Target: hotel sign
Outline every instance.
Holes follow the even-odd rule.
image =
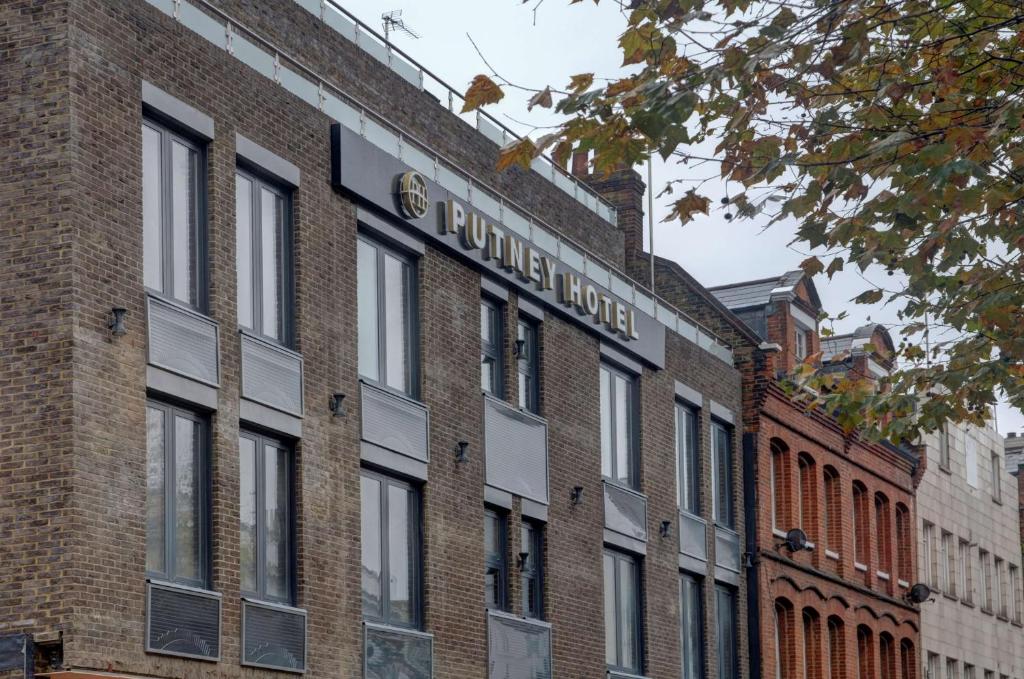
[[[464,260],[493,279],[497,279],[554,313],[587,328],[609,343],[656,368],[664,368],[666,327],[651,315],[634,307],[632,300],[615,295],[609,288],[610,281],[594,279],[504,224],[497,217],[467,203],[433,179],[409,168],[404,162],[377,147],[357,133],[337,123],[332,126],[332,184],[361,205],[371,209],[360,228],[378,229],[372,222],[385,223],[404,233],[415,233],[417,238]]]

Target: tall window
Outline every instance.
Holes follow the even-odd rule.
[[[896,670],[896,656],[895,641],[893,637],[887,633],[881,633],[879,637],[880,679],[897,679]]]
[[[900,644],[901,649],[900,658],[900,679],[917,679],[917,669],[915,648],[913,642],[909,639],[903,639]]]
[[[718,665],[718,679],[738,679],[738,660],[737,613],[736,590],[725,585],[716,584],[716,634]]]
[[[960,679],[959,674],[959,664],[957,660],[950,658],[946,658],[946,679]]]
[[[956,570],[954,536],[946,531],[942,532],[940,559],[940,564],[942,579],[942,587],[944,592],[952,595],[956,595]]]
[[[991,558],[989,552],[979,549],[979,592],[982,599],[981,603],[982,609],[991,612],[993,608],[993,584],[991,568]]]
[[[361,473],[361,504],[362,588],[363,614],[365,619],[403,627],[418,627],[420,623],[420,581],[421,545],[419,518],[419,492],[408,483],[364,469]]]
[[[1003,558],[995,557],[993,569],[994,601],[998,615],[1006,617],[1008,612],[1007,601],[1007,590],[1004,563]]]
[[[802,361],[808,356],[807,331],[798,326],[795,329],[795,356],[798,361]]]
[[[520,568],[522,613],[526,618],[542,619],[544,615],[543,568],[543,525],[524,520],[521,525],[521,541]]]
[[[697,430],[697,414],[693,408],[681,403],[676,403],[676,434],[678,505],[680,509],[694,515],[700,515],[700,465],[699,442]]]
[[[602,472],[605,477],[631,487],[636,487],[636,473],[634,419],[636,380],[632,377],[602,362],[600,369],[600,388],[602,455]]]
[[[941,674],[941,657],[937,654],[929,652],[928,654],[927,667],[927,675],[926,679],[942,679]]]
[[[798,493],[797,519],[799,520],[799,526],[809,537],[813,541],[818,540],[815,517],[818,504],[817,495],[817,485],[816,466],[814,460],[808,455],[803,453],[798,456],[798,478],[799,482]]]
[[[948,471],[950,467],[950,433],[947,422],[943,422],[938,433],[939,463],[940,467]]]
[[[912,553],[912,542],[911,521],[909,509],[903,503],[897,503],[895,511],[896,545],[896,574],[898,579],[908,583],[912,582],[914,578],[912,567],[913,562]]]
[[[143,210],[144,281],[147,288],[201,310],[205,308],[205,255],[203,251],[205,227],[205,203],[204,199],[205,165],[204,149],[190,140],[147,118],[142,125],[143,156],[142,160]]]
[[[518,383],[518,404],[520,408],[536,414],[540,412],[539,374],[539,357],[538,328],[536,324],[520,317],[517,323],[516,364]]]
[[[874,664],[874,648],[872,632],[867,626],[861,625],[857,629],[857,679],[875,679]]]
[[[209,450],[206,422],[195,413],[153,401],[147,403],[147,494],[146,507],[147,531],[146,570],[151,577],[198,587],[207,587],[209,568],[208,532],[209,508],[208,480]]]
[[[704,675],[703,593],[702,581],[684,572],[680,577],[680,619],[682,679],[701,679]]]
[[[965,663],[963,669],[963,679],[976,679],[976,675],[975,668],[973,665]]]
[[[939,579],[939,570],[937,566],[938,562],[936,538],[936,530],[934,524],[923,520],[922,526],[924,559],[923,557],[924,571],[924,581],[934,590],[939,590],[941,586]]]
[[[771,461],[770,478],[771,494],[772,528],[777,530],[786,531],[793,527],[790,521],[788,509],[789,505],[788,478],[789,471],[788,466],[788,449],[780,439],[771,439]]]
[[[508,562],[507,558],[508,548],[508,523],[506,515],[488,507],[485,511],[485,604],[487,608],[502,610],[508,610]]]
[[[874,501],[875,507],[875,523],[878,557],[878,570],[888,574],[892,574],[892,553],[891,526],[889,500],[883,493],[876,492]]]
[[[867,566],[869,562],[869,535],[868,502],[867,491],[864,485],[859,482],[855,481],[853,485],[853,532],[855,561],[862,565]]]
[[[605,550],[603,560],[605,644],[607,665],[611,668],[639,674],[641,668],[640,624],[639,565],[635,558],[620,552]]]
[[[827,679],[846,679],[846,664],[844,623],[839,617],[830,616],[827,623],[828,642],[828,670]]]
[[[837,552],[842,540],[841,533],[841,490],[838,472],[834,467],[825,466],[823,470],[824,482],[824,501],[822,505],[823,514],[824,538],[826,548]]]
[[[284,344],[289,344],[292,327],[291,302],[292,271],[291,256],[290,194],[279,187],[243,170],[237,170],[236,175],[236,202],[237,294],[239,325],[257,334]]]
[[[775,656],[775,679],[786,679],[795,678],[793,665],[795,658],[793,608],[787,600],[777,599],[774,605],[774,618],[776,649]]]
[[[977,443],[971,432],[965,432],[965,473],[967,484],[974,488],[979,488],[978,459]]]
[[[358,305],[359,371],[362,378],[416,397],[414,283],[414,270],[412,262],[404,256],[360,235],[358,242]]]
[[[239,438],[240,460],[240,563],[242,592],[259,599],[291,604],[294,599],[294,575],[293,570],[294,536],[293,463],[291,450],[279,442],[253,433],[242,431]]]
[[[735,525],[735,516],[733,498],[734,481],[733,474],[733,458],[731,430],[725,425],[713,420],[711,425],[714,475],[713,484],[714,516],[717,524],[726,528],[733,529]]]
[[[957,562],[957,588],[960,596],[966,602],[971,602],[973,599],[973,589],[970,548],[970,543],[962,539],[958,541]]]
[[[994,500],[1001,502],[1002,498],[1001,489],[1001,478],[1002,466],[1001,457],[993,450],[990,455],[991,479],[992,496]]]
[[[1018,567],[1014,565],[1010,565],[1008,570],[1009,574],[1010,602],[1012,606],[1011,615],[1011,619],[1015,622],[1020,623],[1022,619],[1022,596],[1020,576]]]
[[[822,666],[820,654],[821,643],[820,632],[820,618],[815,610],[806,607],[803,611],[803,637],[804,679],[822,679]]]
[[[504,398],[503,372],[504,368],[504,339],[502,311],[503,307],[498,303],[490,299],[483,298],[480,305],[481,349],[481,387],[484,392],[499,398]]]

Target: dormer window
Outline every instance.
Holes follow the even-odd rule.
[[[795,330],[795,356],[798,361],[803,361],[808,356],[808,344],[807,331],[798,326]]]

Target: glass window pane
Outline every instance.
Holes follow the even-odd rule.
[[[615,597],[615,562],[613,557],[606,553],[603,557],[604,605],[606,664],[614,666],[618,664],[616,624],[617,620],[616,613],[617,609]]]
[[[619,586],[620,595],[619,623],[622,636],[620,666],[631,669],[638,669],[638,632],[637,627],[638,601],[636,564],[630,560],[620,559],[618,563],[619,567]]]
[[[173,295],[176,299],[191,304],[196,304],[195,270],[197,178],[196,174],[197,158],[195,151],[177,142],[172,142],[171,147],[172,177],[172,259]]]
[[[391,622],[412,623],[414,614],[412,597],[413,591],[415,557],[413,553],[412,524],[410,517],[412,509],[408,489],[392,485],[388,489],[388,588]]]
[[[522,409],[530,409],[529,394],[531,387],[529,384],[526,373],[520,371],[518,374],[518,406]]]
[[[146,568],[149,572],[166,574],[165,523],[166,516],[165,473],[165,430],[164,411],[154,408],[147,408],[147,493],[146,500],[147,522],[147,539]]]
[[[252,254],[252,183],[241,175],[236,175],[236,256],[238,323],[242,327],[253,329]]]
[[[628,381],[621,376],[615,375],[615,429],[616,439],[615,443],[616,457],[616,479],[623,483],[628,484],[632,481],[629,438],[630,434],[629,417],[628,413],[630,390]]]
[[[481,304],[481,338],[484,342],[493,343],[494,339],[493,333],[494,315],[493,309],[491,305],[483,302]]]
[[[681,639],[683,679],[699,679],[701,672],[701,662],[703,650],[703,622],[701,618],[701,592],[699,582],[694,578],[684,575],[681,579]]]
[[[281,280],[282,244],[281,240],[283,211],[283,201],[273,192],[261,187],[260,194],[261,280],[262,316],[261,331],[264,335],[278,340],[282,340],[281,323]]]
[[[481,388],[485,393],[494,394],[495,376],[494,378],[495,369],[494,360],[481,355]]]
[[[386,359],[386,385],[405,392],[409,391],[408,377],[409,373],[407,340],[408,336],[407,320],[409,316],[408,283],[408,267],[398,259],[386,253],[384,255],[386,330],[385,337]]]
[[[249,437],[239,437],[240,459],[240,508],[240,587],[243,592],[256,593],[258,589],[257,576],[257,508],[256,485],[256,442]]]
[[[154,290],[163,291],[162,228],[162,215],[163,201],[161,189],[162,164],[161,137],[160,132],[143,124],[142,130],[143,138],[143,171],[142,175],[143,191],[144,281],[145,286]]]
[[[201,554],[201,526],[202,516],[200,511],[201,489],[200,483],[201,469],[198,424],[189,418],[175,417],[175,512],[175,576],[198,581],[203,579],[200,560]]]
[[[610,479],[613,473],[612,466],[612,438],[611,407],[611,373],[603,366],[600,371],[600,391],[602,466],[602,475]]]
[[[379,343],[377,271],[377,248],[362,240],[358,240],[358,336],[359,340],[358,357],[360,374],[374,381],[380,380],[379,361]]]
[[[366,617],[379,618],[383,615],[382,600],[382,591],[381,494],[381,484],[377,479],[361,476],[361,515],[362,591],[363,613]]]
[[[289,454],[287,450],[268,445],[265,449],[265,510],[266,594],[270,597],[290,601],[291,595],[289,584],[289,491]]]

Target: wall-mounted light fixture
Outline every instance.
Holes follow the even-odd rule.
[[[455,460],[459,463],[464,463],[469,461],[468,448],[470,442],[464,441],[460,441],[456,443],[455,456]]]
[[[111,310],[111,315],[108,321],[108,327],[113,335],[117,336],[121,336],[125,335],[127,331],[125,323],[125,318],[127,313],[127,309],[122,307],[113,307]]]
[[[672,523],[670,520],[662,520],[660,526],[660,530],[659,530],[661,538],[666,538],[670,537],[671,533],[671,529]]]
[[[333,416],[337,417],[346,415],[343,403],[346,395],[340,392],[334,392],[329,399],[329,408]]]
[[[574,506],[582,504],[583,500],[583,494],[584,488],[581,486],[574,486],[571,492],[570,496],[571,504]]]
[[[528,551],[518,552],[517,564],[518,570],[523,570],[525,567],[530,555]]]
[[[932,594],[931,588],[927,585],[919,582],[913,585],[909,590],[905,598],[912,603],[916,604],[920,604],[929,600]]]
[[[522,357],[525,352],[525,347],[526,341],[523,339],[517,339],[514,344],[513,351],[513,355],[517,357]]]
[[[809,543],[806,533],[801,528],[792,528],[786,534],[784,541],[784,545],[790,552],[805,551],[811,551],[813,548]]]

